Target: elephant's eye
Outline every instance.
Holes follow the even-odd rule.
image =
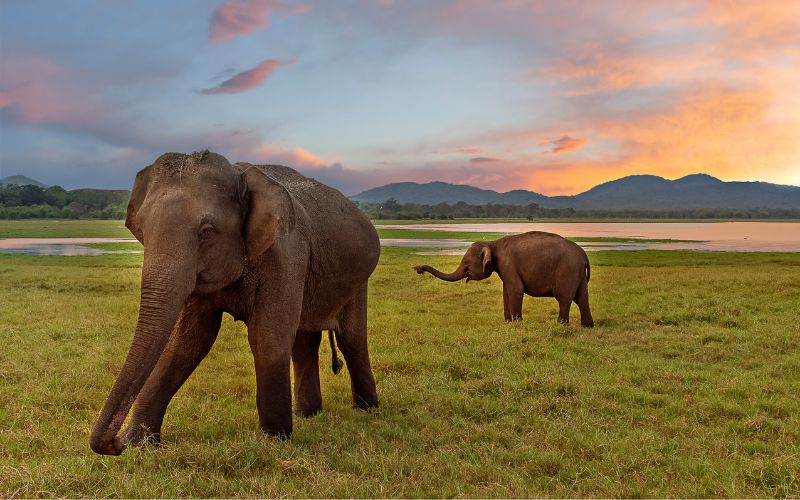
[[[202,225],[199,232],[199,236],[201,240],[205,240],[211,237],[215,231],[214,227],[210,224],[207,223]]]

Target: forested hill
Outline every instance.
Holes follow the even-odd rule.
[[[79,189],[67,191],[59,186],[45,188],[32,184],[19,185],[13,184],[0,185],[0,219],[57,218],[71,219],[77,218],[120,219],[125,217],[130,192],[125,190]]]
[[[586,210],[676,210],[718,208],[737,209],[780,208],[800,208],[800,187],[758,182],[724,182],[707,174],[694,174],[673,181],[651,175],[635,175],[604,183],[578,195],[549,197],[535,192],[518,190],[501,193],[465,185],[456,185],[440,182],[421,184],[409,182],[391,184],[368,190],[352,197],[354,201],[378,203],[393,199],[401,203],[413,203],[425,205],[462,202],[472,205],[494,204],[517,205],[527,205],[534,203],[543,208]]]
[[[649,175],[631,176],[602,184],[578,195],[549,197],[538,193],[521,190],[500,193],[471,186],[435,182],[426,184],[406,183],[391,184],[366,191],[351,198],[372,218],[511,217],[641,217],[800,218],[800,187],[757,182],[725,182],[704,174],[696,174],[672,181]],[[55,218],[124,219],[130,194],[127,190],[78,189],[67,191],[59,186],[50,187],[22,176],[14,176],[8,184],[0,184],[0,219]],[[29,182],[22,186],[13,182]]]
[[[0,186],[9,185],[34,185],[46,189],[48,186],[40,182],[23,175],[15,175],[0,179]]]

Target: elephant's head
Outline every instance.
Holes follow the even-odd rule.
[[[495,269],[494,265],[491,245],[483,242],[477,242],[472,244],[465,254],[456,270],[449,274],[446,274],[432,267],[426,265],[414,267],[418,274],[428,272],[438,278],[446,281],[453,282],[466,278],[468,282],[472,280],[482,280],[489,277]]]
[[[154,368],[166,345],[184,303],[190,294],[206,294],[220,290],[238,280],[248,265],[259,258],[280,235],[293,230],[294,210],[291,198],[286,190],[255,167],[240,171],[220,155],[206,151],[189,155],[168,152],[137,174],[127,212],[126,225],[144,247],[140,309],[134,337],[126,359],[91,433],[90,446],[99,454],[120,454],[124,446],[117,435],[136,397]]]

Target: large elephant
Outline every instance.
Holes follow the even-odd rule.
[[[593,321],[589,307],[588,286],[590,275],[590,265],[586,254],[580,246],[556,234],[534,231],[510,236],[493,241],[473,243],[464,255],[460,264],[453,273],[445,274],[427,265],[414,267],[418,274],[428,272],[440,279],[452,282],[466,278],[467,281],[485,279],[496,271],[503,283],[504,313],[506,321],[522,319],[522,303],[524,294],[536,297],[555,297],[559,304],[559,318],[564,324],[568,324],[571,302],[576,302],[580,310],[582,326],[593,327]]]
[[[365,410],[379,405],[367,347],[367,283],[380,255],[379,237],[369,220],[339,192],[284,166],[231,165],[223,156],[206,151],[190,154],[166,153],[136,175],[125,224],[144,247],[140,308],[134,337],[125,361],[91,433],[90,444],[95,453],[119,455],[127,445],[139,445],[147,439],[159,440],[163,418],[170,400],[213,346],[224,311],[246,324],[255,366],[257,389],[256,400],[261,430],[268,434],[288,439],[293,429],[290,359],[294,366],[296,413],[308,417],[322,410],[318,355],[323,330],[333,331],[349,371],[354,406]],[[126,430],[119,432],[132,405],[133,412]]]

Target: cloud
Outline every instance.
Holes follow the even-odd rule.
[[[476,155],[481,153],[481,150],[476,148],[461,148],[456,150],[456,152],[471,155]]]
[[[269,24],[269,17],[273,14],[302,14],[309,11],[309,7],[305,5],[297,5],[287,4],[278,0],[228,0],[218,7],[212,15],[210,27],[210,40],[215,43],[225,41],[238,36],[248,35],[267,28]]]
[[[575,138],[565,135],[551,142],[554,146],[553,148],[542,153],[546,155],[551,154],[564,154],[579,149],[590,142],[586,139]]]
[[[244,92],[252,89],[258,86],[265,80],[279,67],[284,65],[295,64],[295,60],[286,61],[272,60],[265,60],[257,66],[251,69],[243,71],[228,79],[216,86],[195,91],[200,94],[207,95],[232,94]]]
[[[92,128],[96,126],[105,112],[104,106],[87,87],[81,73],[59,64],[48,57],[38,54],[12,54],[5,51],[0,51],[0,108],[6,112],[13,121],[28,125],[39,125],[58,126],[70,129]]]
[[[771,84],[736,87],[716,83],[699,86],[682,94],[672,108],[660,111],[641,112],[631,120],[610,120],[594,123],[596,133],[621,143],[629,163],[648,170],[676,176],[701,171],[709,171],[717,175],[746,178],[755,176],[762,179],[775,175],[788,174],[800,164],[800,108],[775,94]],[[800,78],[796,74],[791,80],[800,85]]]
[[[335,160],[325,160],[321,158],[301,147],[278,144],[261,144],[256,149],[255,153],[260,161],[265,161],[272,164],[280,164],[290,166],[294,168],[305,167],[312,167],[314,168],[334,164]]]
[[[477,164],[494,163],[504,161],[499,159],[486,157],[474,157],[470,159],[470,163]]]

